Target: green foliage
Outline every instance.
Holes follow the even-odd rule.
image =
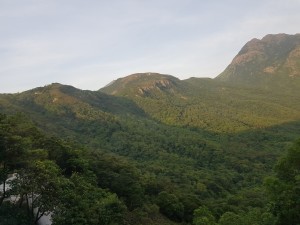
[[[299,216],[300,208],[300,142],[299,140],[290,148],[289,148],[285,156],[280,159],[275,169],[276,173],[276,177],[271,177],[266,180],[265,184],[270,195],[270,197],[273,202],[273,210],[274,214],[278,217],[278,224],[283,225],[296,225],[300,223],[300,214]]]
[[[97,187],[96,176],[89,168],[90,164],[89,160],[80,148],[73,149],[74,145],[56,138],[49,138],[41,134],[28,120],[23,120],[21,116],[12,117],[1,115],[0,127],[2,128],[1,137],[1,161],[0,163],[2,171],[1,175],[3,188],[1,199],[1,204],[4,200],[8,201],[0,205],[0,213],[8,211],[7,216],[0,214],[0,216],[6,224],[37,224],[39,220],[42,216],[51,214],[53,219],[53,224],[122,224],[124,215],[126,208],[116,195]],[[16,172],[16,177],[9,182],[6,179],[11,172]],[[9,195],[14,196],[15,201],[9,201]],[[5,187],[6,182],[9,187],[7,192]],[[14,215],[14,219],[8,217],[8,215]]]
[[[276,217],[275,217],[270,213],[265,211],[258,208],[253,208],[246,212],[242,212],[244,211],[238,213],[228,212],[224,213],[220,218],[218,222],[219,225],[275,225],[276,223]]]
[[[194,215],[193,222],[194,225],[216,225],[215,219],[214,217],[207,207],[203,206],[200,207],[194,211]]]
[[[1,193],[0,202],[0,206],[6,197],[7,198],[9,193],[6,190],[6,180],[8,179],[8,175],[13,173],[13,172],[18,169],[23,167],[26,161],[26,150],[31,146],[32,142],[29,138],[30,134],[31,135],[35,136],[37,131],[34,128],[32,124],[25,122],[25,118],[20,115],[16,115],[11,117],[4,115],[0,115],[0,184],[2,184],[3,188],[0,192]]]
[[[92,152],[89,158],[90,167],[93,172],[97,177],[97,181],[98,185],[102,188],[109,188],[113,192],[117,194],[125,203],[131,211],[137,207],[142,206],[144,199],[144,190],[140,176],[141,176],[140,171],[126,160],[115,155],[107,154],[101,154],[98,152]]]
[[[5,203],[1,205],[0,210],[0,225],[31,225],[31,221],[26,212],[24,209],[17,208],[14,206],[8,203]]]
[[[240,225],[242,221],[241,220],[240,216],[232,212],[227,212],[223,214],[220,218],[218,222],[219,225]]]
[[[181,221],[183,218],[184,208],[182,204],[178,199],[176,195],[172,194],[170,194],[164,191],[159,193],[157,199],[157,203],[160,208],[160,212],[167,216],[169,218],[175,221]]]
[[[23,169],[18,171],[18,175],[17,179],[12,181],[12,191],[16,196],[19,195],[21,199],[25,199],[27,204],[27,208],[32,221],[35,225],[42,215],[46,215],[53,211],[57,206],[61,196],[59,194],[62,188],[62,184],[67,181],[61,176],[60,168],[52,161],[46,160],[44,161],[36,161],[31,163],[27,167]],[[35,212],[35,208],[39,209]]]
[[[74,173],[71,177],[69,182],[64,188],[61,193],[60,199],[60,203],[56,209],[54,209],[53,221],[53,225],[60,224],[85,225],[101,224],[105,225],[114,224],[122,224],[123,218],[122,220],[123,214],[126,208],[118,199],[116,195],[111,194],[107,192],[102,189],[96,187],[92,184],[86,181],[86,179],[78,174]]]

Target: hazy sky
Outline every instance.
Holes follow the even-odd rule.
[[[300,0],[124,0],[0,0],[0,93],[7,93],[18,92],[56,82],[67,84],[83,89],[96,90],[104,86],[114,79],[138,72],[158,72],[173,75],[181,79],[185,79],[189,77],[214,77],[224,70],[245,43],[253,38],[260,38],[270,33],[283,33],[294,34],[300,32]]]

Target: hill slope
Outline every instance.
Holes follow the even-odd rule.
[[[127,98],[133,101],[148,115],[156,120],[172,125],[188,126],[200,128],[215,132],[235,132],[255,128],[265,127],[293,121],[300,119],[300,106],[298,103],[300,99],[300,95],[298,91],[289,87],[284,87],[286,91],[275,92],[263,89],[253,88],[245,88],[211,79],[191,78],[187,80],[179,80],[175,77],[157,74],[153,75],[146,73],[145,74],[131,75],[117,80],[113,84],[102,89],[100,91],[105,93]]]

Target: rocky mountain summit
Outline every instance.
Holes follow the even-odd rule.
[[[231,63],[216,79],[221,81],[235,83],[257,84],[263,80],[269,80],[274,78],[278,79],[281,78],[286,79],[291,78],[300,77],[300,34],[293,35],[283,34],[270,34],[260,39],[253,39],[246,44],[234,58]]]

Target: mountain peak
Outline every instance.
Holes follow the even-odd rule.
[[[254,38],[245,44],[238,54],[234,58],[232,62],[216,79],[227,82],[240,83],[252,83],[257,81],[260,79],[270,79],[268,76],[283,77],[287,78],[292,77],[300,77],[300,34],[291,35],[280,33],[282,34],[269,34],[261,39]]]
[[[137,73],[118,79],[107,86],[101,89],[101,91],[109,94],[118,95],[125,95],[129,94],[142,95],[146,95],[153,91],[174,91],[174,89],[180,81],[179,79],[169,75],[162,74],[158,73],[148,72],[146,73]]]
[[[288,39],[300,38],[298,37],[300,37],[300,33],[298,33],[293,35],[282,33],[278,33],[280,34],[268,34],[261,39],[261,41],[266,42],[275,42],[280,43],[278,42],[284,41]]]

